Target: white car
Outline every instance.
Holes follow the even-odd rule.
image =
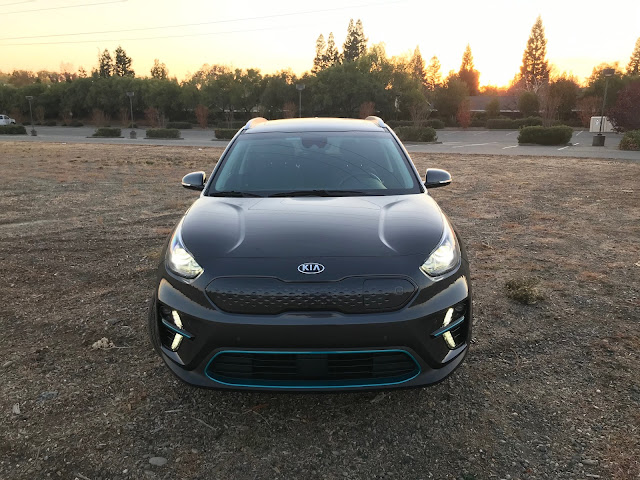
[[[0,114],[0,125],[7,125],[14,124],[16,123],[15,119],[8,117],[10,116]]]

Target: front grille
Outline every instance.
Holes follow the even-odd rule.
[[[418,375],[421,369],[411,355],[402,350],[376,350],[372,351],[328,352],[284,352],[250,351],[224,351],[216,355],[210,362],[206,369],[206,374],[212,379],[221,383],[239,386],[298,388],[347,387],[383,385],[402,383]]]
[[[371,313],[397,310],[403,307],[413,295],[416,289],[413,283],[403,278],[370,278],[352,277],[334,282],[296,283],[283,281],[273,278],[247,277],[224,277],[213,280],[207,287],[207,294],[216,306],[229,313],[257,314],[277,314],[289,311],[336,311],[346,313]]]

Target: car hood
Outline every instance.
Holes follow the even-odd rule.
[[[260,258],[305,257],[374,257],[419,254],[427,255],[434,249],[441,238],[444,226],[442,214],[435,201],[426,194],[360,197],[232,198],[202,197],[193,204],[185,216],[182,229],[182,238],[187,248],[199,262],[213,257]]]

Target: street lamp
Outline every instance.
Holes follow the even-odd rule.
[[[601,116],[599,129],[599,133],[593,137],[592,146],[604,146],[606,136],[602,135],[604,127],[604,110],[605,108],[609,77],[614,76],[615,70],[611,68],[607,68],[602,71],[603,75],[605,78],[605,87],[602,106],[601,111]]]
[[[134,129],[133,128],[134,121],[133,120],[133,114],[132,99],[134,96],[134,92],[132,91],[127,91],[126,94],[129,98],[130,102],[131,116],[131,129],[130,136],[131,140],[136,138],[136,133]]]
[[[305,88],[305,84],[296,84],[296,89],[298,90],[299,94],[299,118],[301,118],[301,94],[302,92]]]
[[[32,96],[25,96],[29,103],[30,113],[31,132],[32,137],[37,135],[37,133],[34,127],[32,112],[32,101],[34,97]]]

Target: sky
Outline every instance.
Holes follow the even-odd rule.
[[[311,70],[317,36],[334,33],[337,45],[341,48],[350,18],[361,19],[370,45],[384,42],[388,56],[410,55],[418,45],[426,62],[435,54],[440,59],[443,77],[451,70],[458,70],[465,47],[470,43],[481,85],[506,85],[519,70],[529,33],[538,15],[542,16],[547,39],[547,57],[557,74],[572,74],[582,81],[600,63],[617,61],[625,68],[640,32],[640,0],[616,0],[614,9],[608,2],[586,0],[571,3],[565,0],[490,0],[480,1],[378,0],[271,1],[163,0],[0,0],[0,71],[7,73],[15,69],[60,71],[62,62],[76,71],[80,66],[89,71],[97,65],[98,52],[106,48],[112,52],[120,44],[132,59],[137,76],[148,76],[155,57],[167,65],[170,76],[183,80],[206,64],[223,64],[236,68],[259,68],[263,74],[289,68],[298,74]]]

